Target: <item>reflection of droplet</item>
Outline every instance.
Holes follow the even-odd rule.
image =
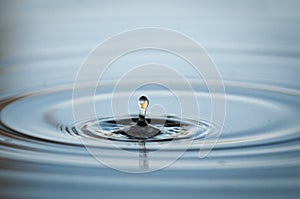
[[[142,142],[139,142],[139,168],[142,169],[148,169],[149,167],[149,162],[147,153],[147,149],[144,141],[140,141]]]

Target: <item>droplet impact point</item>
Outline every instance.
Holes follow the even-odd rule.
[[[160,130],[158,128],[154,127],[147,123],[146,118],[146,110],[149,104],[149,101],[147,97],[143,96],[142,95],[139,99],[138,103],[140,111],[139,115],[139,119],[136,125],[131,126],[127,131],[124,132],[127,134],[127,135],[135,138],[144,139],[150,138],[160,133]]]

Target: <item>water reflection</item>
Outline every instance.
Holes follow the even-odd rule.
[[[139,144],[139,168],[142,169],[148,169],[149,167],[149,163],[148,154],[146,146],[146,142],[144,141],[140,141]]]

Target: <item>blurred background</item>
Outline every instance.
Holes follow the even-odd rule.
[[[183,33],[202,44],[218,67],[223,78],[254,79],[275,82],[281,81],[298,88],[299,82],[298,56],[300,42],[299,38],[300,30],[299,22],[300,16],[299,10],[300,4],[297,0],[279,1],[267,0],[258,1],[252,0],[240,1],[236,0],[226,1],[222,0],[206,1],[165,1],[161,2],[151,1],[72,1],[12,1],[1,1],[0,41],[1,45],[0,51],[1,59],[1,90],[10,91],[26,86],[47,86],[58,80],[66,82],[72,82],[78,68],[88,54],[95,46],[109,37],[126,30],[143,27],[159,27],[173,29]],[[28,73],[14,79],[8,78],[8,74],[24,70]],[[31,68],[36,75],[32,74]]]
[[[174,0],[156,1],[125,1],[67,0],[63,1],[13,0],[0,0],[0,99],[2,99],[36,90],[49,88],[61,85],[72,85],[81,64],[95,46],[111,36],[130,29],[145,27],[158,27],[172,29],[185,34],[201,44],[215,63],[225,81],[245,82],[271,86],[277,86],[299,92],[300,86],[300,0],[221,0],[203,1],[199,0],[183,1]],[[192,198],[207,197],[218,198],[222,197],[239,198],[261,198],[298,198],[300,192],[299,165],[271,168],[230,170],[230,173],[221,168],[210,172],[194,169],[180,171],[172,170],[165,170],[148,174],[137,175],[121,173],[108,168],[89,167],[85,168],[63,165],[39,164],[25,158],[21,162],[0,154],[0,180],[1,198],[80,198],[84,197],[105,198],[128,198],[139,197]],[[5,143],[1,143],[2,153],[7,152]],[[299,148],[299,143],[295,147]]]

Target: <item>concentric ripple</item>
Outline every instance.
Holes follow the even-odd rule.
[[[210,118],[209,110],[210,96],[205,90],[204,85],[198,84],[196,93],[201,111],[201,117],[198,121],[186,119],[181,120],[175,117],[176,113],[171,113],[172,116],[152,117],[152,125],[167,124],[173,122],[173,126],[163,125],[169,133],[158,135],[148,140],[146,146],[148,150],[157,149],[164,142],[175,141],[172,150],[162,154],[150,160],[150,165],[157,165],[175,151],[182,149],[185,142],[193,140],[191,145],[181,159],[172,166],[177,169],[200,168],[206,169],[219,168],[221,161],[223,167],[237,168],[250,167],[273,167],[285,165],[299,165],[300,137],[299,131],[300,127],[298,120],[300,116],[298,109],[300,105],[300,95],[298,91],[276,87],[265,86],[254,84],[244,84],[232,82],[226,82],[227,104],[227,114],[224,129],[219,140],[209,157],[200,161],[196,156],[206,135],[210,133],[209,126],[213,130],[218,128],[218,124],[212,124],[208,122]],[[102,140],[96,146],[108,151],[112,160],[123,158],[108,144],[112,142],[118,147],[128,149],[139,154],[139,141],[122,134],[112,133],[109,129],[99,130],[99,125],[106,127],[110,123],[116,122],[134,123],[136,116],[125,116],[112,119],[109,106],[110,100],[110,90],[112,86],[108,83],[100,93],[96,93],[95,101],[95,107],[99,107],[103,116],[96,120],[79,121],[74,123],[72,113],[72,88],[54,89],[50,91],[42,91],[1,101],[1,138],[3,156],[15,159],[26,159],[39,162],[50,162],[61,164],[91,165],[96,163],[90,160],[90,156],[82,149],[83,145],[81,139],[85,137]],[[158,91],[149,92],[152,96],[159,95],[163,103],[165,96]],[[83,96],[79,103],[85,103],[91,99]],[[198,130],[191,134],[189,128],[197,126]],[[67,153],[72,161],[63,159]],[[128,166],[124,163],[128,168],[133,166],[129,160]],[[188,95],[183,90],[179,94]],[[177,128],[179,123],[183,129]]]
[[[126,132],[126,128],[127,128],[136,124],[138,120],[138,116],[126,116],[128,117],[116,118],[101,118],[97,120],[87,121],[83,121],[78,124],[78,130],[74,127],[66,130],[69,132],[73,132],[75,135],[84,136],[100,139],[104,139],[111,140],[127,142],[138,142],[139,139],[129,136]],[[204,121],[183,120],[172,116],[167,116],[165,117],[157,118],[153,118],[147,119],[148,124],[160,130],[158,134],[153,137],[147,139],[146,142],[157,142],[177,140],[194,140],[203,138],[208,130],[209,124]]]

